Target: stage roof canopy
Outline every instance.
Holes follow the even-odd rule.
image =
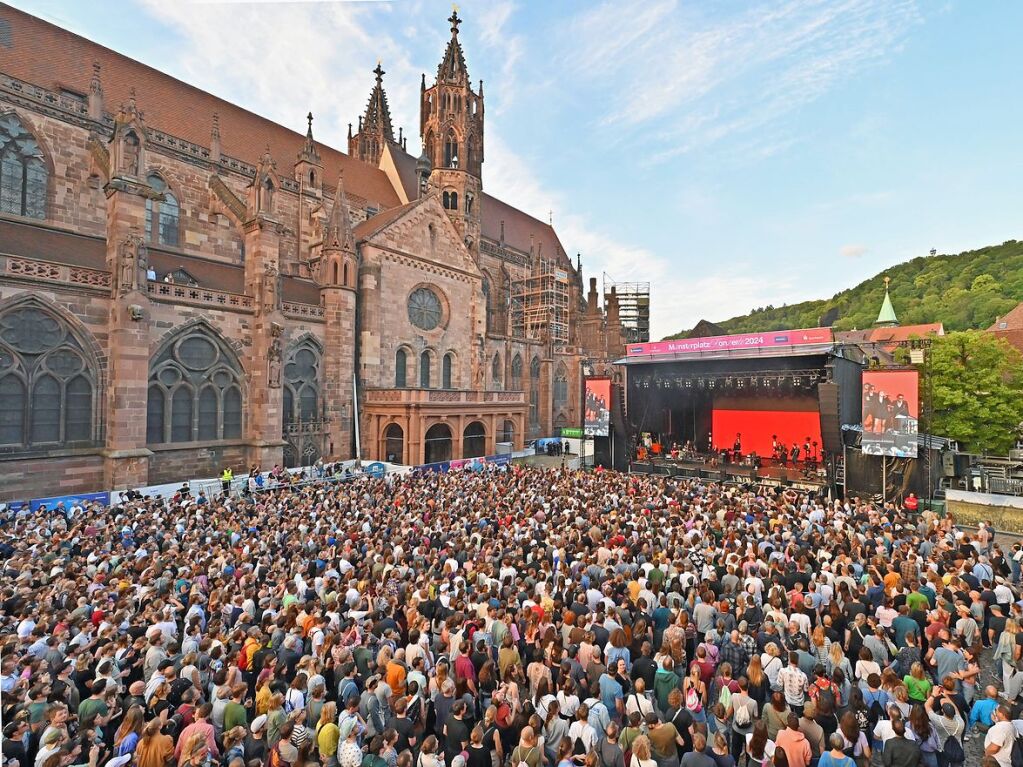
[[[829,352],[833,349],[834,337],[831,328],[814,328],[810,329],[784,330],[743,334],[681,339],[628,345],[626,357],[617,364],[630,364],[697,359],[720,359],[815,355]]]
[[[836,350],[833,343],[799,346],[777,347],[698,352],[639,355],[630,356],[617,360],[614,364],[632,366],[646,364],[668,362],[695,362],[709,360],[736,359],[762,359],[782,357],[793,357],[814,356],[832,353]]]

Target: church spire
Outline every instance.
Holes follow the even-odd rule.
[[[468,83],[468,73],[462,49],[458,38],[459,26],[462,21],[458,16],[456,6],[448,20],[451,25],[451,31],[452,35],[441,63],[438,68],[437,81],[460,82]]]
[[[884,279],[885,287],[885,294],[881,308],[875,324],[882,327],[894,327],[900,325],[894,309],[889,293],[889,288],[890,278],[886,276]]]
[[[354,238],[350,220],[348,206],[343,184],[343,170],[339,175],[333,203],[331,209],[324,232],[323,245],[324,251],[341,251],[350,253],[354,251]]]
[[[312,130],[313,116],[311,110],[307,115],[307,129],[305,141],[302,149],[298,156],[299,161],[305,161],[317,165],[321,165],[321,158],[316,148]]]
[[[386,142],[395,143],[395,138],[386,93],[382,84],[385,72],[379,60],[374,70],[375,82],[370,95],[365,112],[360,121],[358,134],[349,137],[349,154],[367,163],[378,165]]]

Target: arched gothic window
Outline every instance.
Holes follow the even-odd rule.
[[[445,209],[456,211],[458,210],[458,193],[455,191],[444,191],[442,194],[442,204]]]
[[[522,375],[523,371],[522,366],[522,360],[520,355],[516,354],[513,358],[511,364],[510,385],[516,389],[522,390]]]
[[[322,354],[318,344],[307,338],[294,346],[289,352],[284,369],[284,405],[283,422],[285,427],[295,421],[315,421],[320,419],[320,380],[319,376]]]
[[[444,355],[442,362],[442,388],[447,389],[452,389],[452,372],[454,355],[449,352]]]
[[[15,114],[11,113],[0,117],[0,212],[39,219],[46,219],[48,170],[44,160],[42,149],[32,134]]]
[[[453,129],[449,129],[445,141],[444,167],[449,168],[457,168],[459,160],[458,155],[458,144],[457,137]]]
[[[568,372],[564,363],[559,363],[556,369],[553,384],[553,403],[555,408],[563,407],[566,403],[568,398]]]
[[[41,305],[26,302],[12,307],[0,317],[0,450],[20,451],[33,448],[89,445],[98,441],[98,418],[94,417],[97,400],[97,371],[83,345],[65,319]]]
[[[407,386],[407,352],[403,349],[399,348],[396,352],[395,357],[395,388],[403,388]]]
[[[431,355],[429,351],[423,351],[420,357],[420,387],[425,389],[430,388],[431,382]]]
[[[484,295],[485,303],[485,313],[486,329],[489,333],[491,329],[492,307],[491,289],[490,280],[485,274],[482,279],[482,291]]]
[[[492,375],[493,383],[495,388],[502,388],[501,364],[500,353],[495,353],[492,362]]]
[[[178,202],[161,176],[152,172],[147,178],[147,182],[153,190],[164,195],[164,200],[156,201],[147,198],[146,203],[145,235],[147,241],[156,244],[176,247],[179,242],[179,226],[180,210]]]
[[[209,328],[201,325],[183,330],[163,347],[152,360],[150,366],[147,412],[147,443],[154,444],[241,438],[242,429],[242,391],[243,371],[236,355],[221,337]]]

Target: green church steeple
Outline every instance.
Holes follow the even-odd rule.
[[[885,293],[883,302],[878,316],[875,325],[883,327],[894,327],[900,325],[894,309],[889,293],[889,288],[890,278],[884,277],[885,287]]]

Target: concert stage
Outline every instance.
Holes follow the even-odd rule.
[[[627,357],[619,361],[626,369],[626,409],[628,456],[635,472],[638,459],[657,445],[661,454],[641,463],[650,471],[696,472],[709,478],[719,478],[722,470],[735,481],[802,482],[818,487],[833,482],[835,457],[842,455],[841,425],[860,421],[861,367],[833,337],[828,327],[806,330],[693,339],[629,345]],[[715,464],[687,461],[672,462],[666,458],[674,444],[686,455],[718,455]],[[802,476],[807,455],[826,471],[823,478],[816,472],[809,479]],[[740,463],[753,452],[759,457],[759,472]],[[789,466],[780,466],[779,451],[784,450]],[[732,453],[733,463],[719,460],[724,452]]]
[[[808,469],[801,466],[794,467],[771,463],[755,468],[738,464],[723,463],[709,459],[687,459],[652,458],[644,460],[632,460],[627,468],[631,473],[658,474],[676,477],[701,478],[710,481],[732,484],[758,484],[770,486],[786,486],[798,489],[823,491],[828,484],[827,467]]]

